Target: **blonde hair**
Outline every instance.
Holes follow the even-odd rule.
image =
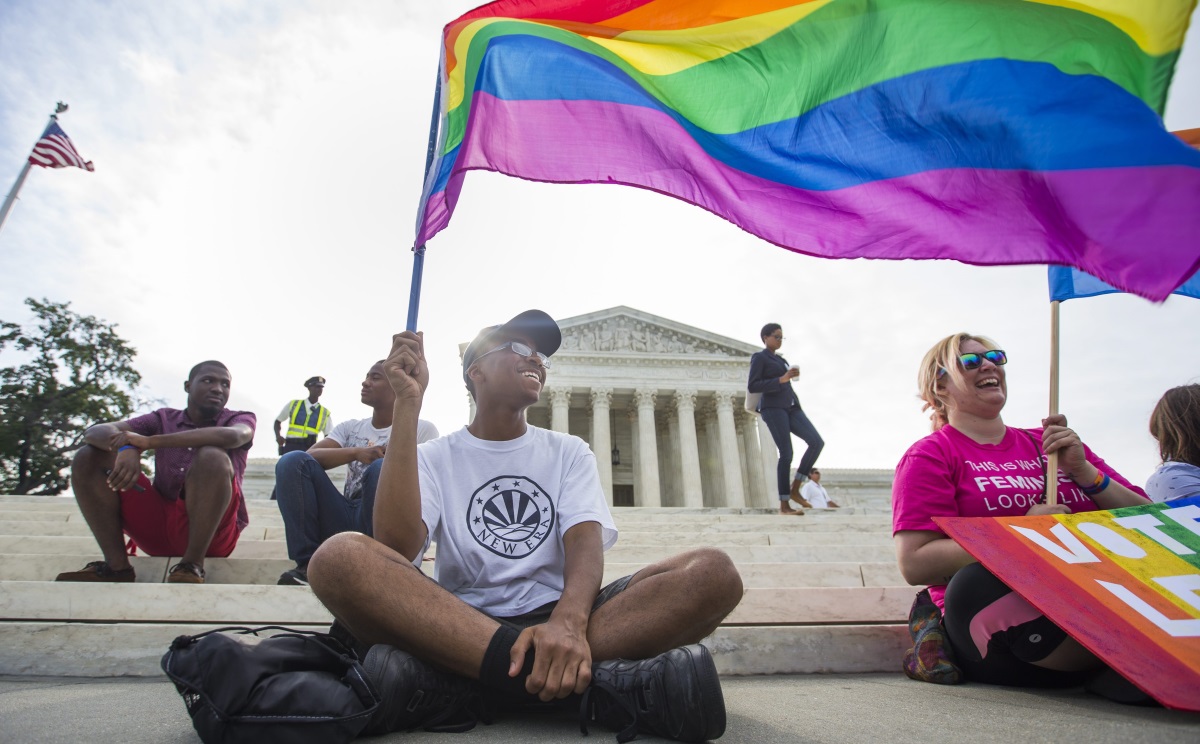
[[[1160,456],[1164,462],[1170,460],[1200,466],[1200,384],[1190,384],[1169,389],[1157,403],[1150,417],[1149,428],[1151,434],[1159,443]]]
[[[918,396],[924,403],[922,411],[932,410],[930,417],[932,430],[936,431],[948,424],[945,398],[939,395],[939,371],[944,370],[960,385],[965,385],[965,379],[959,361],[963,344],[968,341],[975,341],[990,351],[999,348],[995,342],[986,337],[969,334],[964,332],[951,335],[938,342],[925,355],[918,370]]]

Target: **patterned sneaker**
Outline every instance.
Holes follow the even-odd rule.
[[[369,736],[398,731],[410,731],[420,728],[430,731],[459,733],[473,729],[478,721],[491,723],[491,717],[483,707],[481,686],[472,680],[439,670],[409,654],[385,643],[371,646],[363,661],[364,670],[382,698],[382,703],[362,733]]]
[[[587,735],[587,723],[591,721],[618,731],[617,741],[622,744],[635,738],[639,732],[687,742],[700,742],[719,738],[725,731],[726,713],[718,675],[712,657],[704,646],[696,644],[674,649],[653,658],[635,661],[619,659],[594,663],[592,683],[583,695],[580,712],[581,732]]]
[[[82,570],[59,573],[54,581],[65,582],[100,582],[131,583],[135,581],[136,575],[133,566],[120,570],[113,570],[106,561],[95,561],[88,563]]]
[[[204,569],[198,565],[188,562],[180,562],[170,568],[165,582],[167,583],[204,584],[206,575]]]
[[[953,685],[963,682],[963,674],[954,657],[951,647],[947,641],[942,621],[941,611],[932,601],[927,590],[923,590],[917,594],[909,614],[909,631],[914,645],[906,652],[903,662],[903,670],[910,679],[938,684]]]
[[[280,576],[277,582],[278,585],[289,585],[308,586],[309,584],[307,577],[307,566],[297,566],[284,572]]]

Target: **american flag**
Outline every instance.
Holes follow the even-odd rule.
[[[35,145],[28,161],[35,165],[52,168],[77,167],[90,171],[94,171],[94,167],[91,161],[84,161],[67,135],[56,122],[50,122],[42,136]]]

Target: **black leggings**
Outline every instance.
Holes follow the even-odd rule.
[[[1067,634],[977,562],[963,568],[955,574],[946,589],[944,623],[956,660],[968,680],[991,684],[1028,687],[1068,687],[1081,685],[1092,672],[1065,672],[1046,669],[1033,664],[1046,658],[1067,638]]]

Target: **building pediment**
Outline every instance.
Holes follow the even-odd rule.
[[[563,335],[563,343],[558,355],[567,356],[601,354],[700,355],[744,359],[756,352],[758,347],[712,333],[681,323],[623,306],[612,308],[558,321]]]

